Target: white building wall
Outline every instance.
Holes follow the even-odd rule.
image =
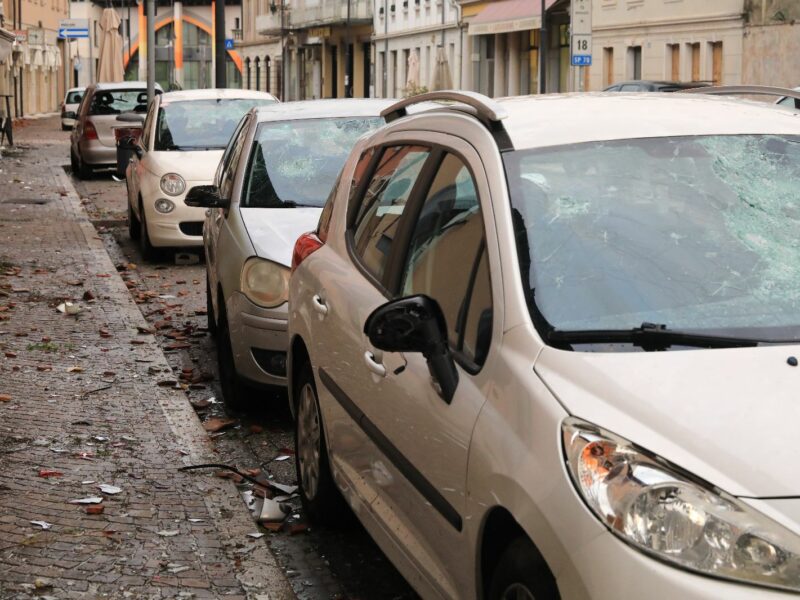
[[[406,57],[416,50],[420,65],[418,86],[432,89],[437,49],[442,43],[448,56],[451,75],[456,88],[461,87],[461,74],[462,48],[461,33],[458,25],[459,13],[457,5],[451,0],[377,0],[373,22],[374,31],[373,42],[377,59],[375,66],[375,88],[377,97],[400,97],[406,95],[406,88],[408,68]],[[388,73],[386,89],[384,89],[383,54],[387,56]],[[397,73],[394,68],[393,58],[395,52],[397,57]]]
[[[631,48],[641,47],[641,79],[672,80],[672,44],[679,48],[679,81],[693,80],[692,45],[699,44],[699,80],[713,80],[713,43],[722,43],[722,58],[721,83],[729,85],[742,83],[742,74],[744,19],[744,0],[596,0],[593,5],[593,65],[590,71],[589,90],[601,90],[609,84],[634,78]],[[608,56],[614,56],[609,68]]]

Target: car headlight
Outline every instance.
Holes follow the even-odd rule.
[[[185,180],[179,174],[173,173],[168,173],[163,176],[160,181],[160,186],[163,192],[169,195],[174,196],[180,195],[186,188]]]
[[[241,274],[241,290],[249,300],[260,306],[270,308],[276,307],[288,301],[288,286],[290,271],[287,267],[261,258],[252,257],[245,262]]]
[[[567,464],[574,484],[589,507],[612,532],[633,546],[653,556],[687,569],[716,577],[795,591],[800,590],[800,537],[733,497],[683,472],[665,461],[602,429],[576,419],[567,419],[562,426],[563,441]]]

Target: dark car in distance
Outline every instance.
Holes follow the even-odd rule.
[[[638,80],[630,80],[616,83],[604,89],[603,91],[612,92],[673,92],[683,90],[710,86],[710,82],[686,82],[664,81]]]

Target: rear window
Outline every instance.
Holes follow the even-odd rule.
[[[83,97],[83,91],[69,91],[66,97],[65,104],[79,104]]]
[[[147,108],[147,91],[140,89],[122,89],[118,90],[99,90],[94,93],[89,111],[89,115],[113,115],[131,111],[140,112],[146,112]]]

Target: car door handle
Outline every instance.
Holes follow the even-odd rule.
[[[312,304],[315,310],[320,314],[324,316],[328,313],[328,307],[323,299],[318,295],[314,295],[312,298]]]
[[[384,365],[376,361],[374,356],[372,352],[368,351],[364,353],[365,362],[370,371],[383,378],[386,374],[386,369]]]

